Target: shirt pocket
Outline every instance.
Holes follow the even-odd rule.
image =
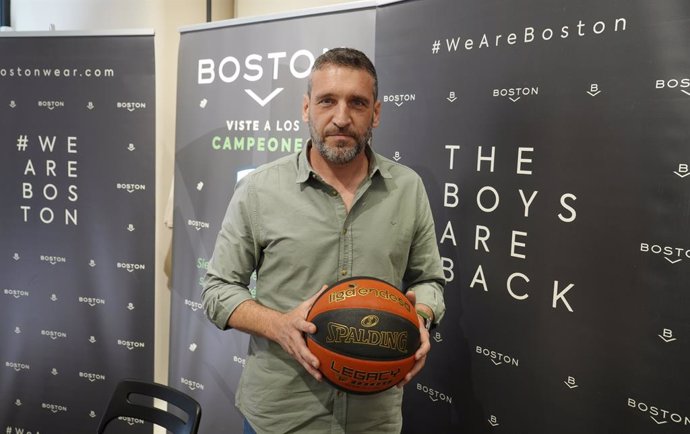
[[[407,264],[413,240],[414,230],[413,226],[414,216],[406,216],[395,213],[369,218],[360,228],[355,228],[353,248],[354,265],[353,274],[376,277],[396,286],[400,286]]]

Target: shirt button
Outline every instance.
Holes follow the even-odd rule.
[[[345,269],[341,269],[341,272],[340,272],[342,276],[346,276],[347,274],[347,270]]]
[[[345,228],[342,230],[342,234],[345,235],[346,235],[347,232],[347,228]]]
[[[336,196],[338,194],[336,190],[331,190],[330,194],[333,196]]]

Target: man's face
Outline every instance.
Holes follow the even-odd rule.
[[[374,79],[367,71],[352,68],[329,65],[312,73],[312,84],[311,95],[305,95],[303,103],[303,120],[309,123],[312,142],[323,158],[331,163],[342,165],[352,161],[364,148],[371,137],[372,129],[379,125],[380,102],[374,100]]]

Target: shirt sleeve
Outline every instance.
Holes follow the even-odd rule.
[[[417,222],[404,279],[408,286],[408,290],[414,290],[417,303],[424,304],[430,307],[434,314],[434,324],[440,322],[445,313],[445,306],[443,294],[445,282],[435,231],[435,226],[427,194],[420,178],[417,185]]]
[[[228,319],[235,309],[244,302],[253,298],[249,288],[250,278],[257,266],[261,252],[258,246],[256,221],[257,217],[255,195],[251,180],[252,176],[247,176],[238,183],[227,209],[203,283],[202,300],[206,315],[218,328],[223,330],[228,328]]]

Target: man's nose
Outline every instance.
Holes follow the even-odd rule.
[[[339,128],[343,128],[349,125],[351,121],[350,110],[346,103],[342,102],[344,103],[339,103],[336,107],[332,122]]]

